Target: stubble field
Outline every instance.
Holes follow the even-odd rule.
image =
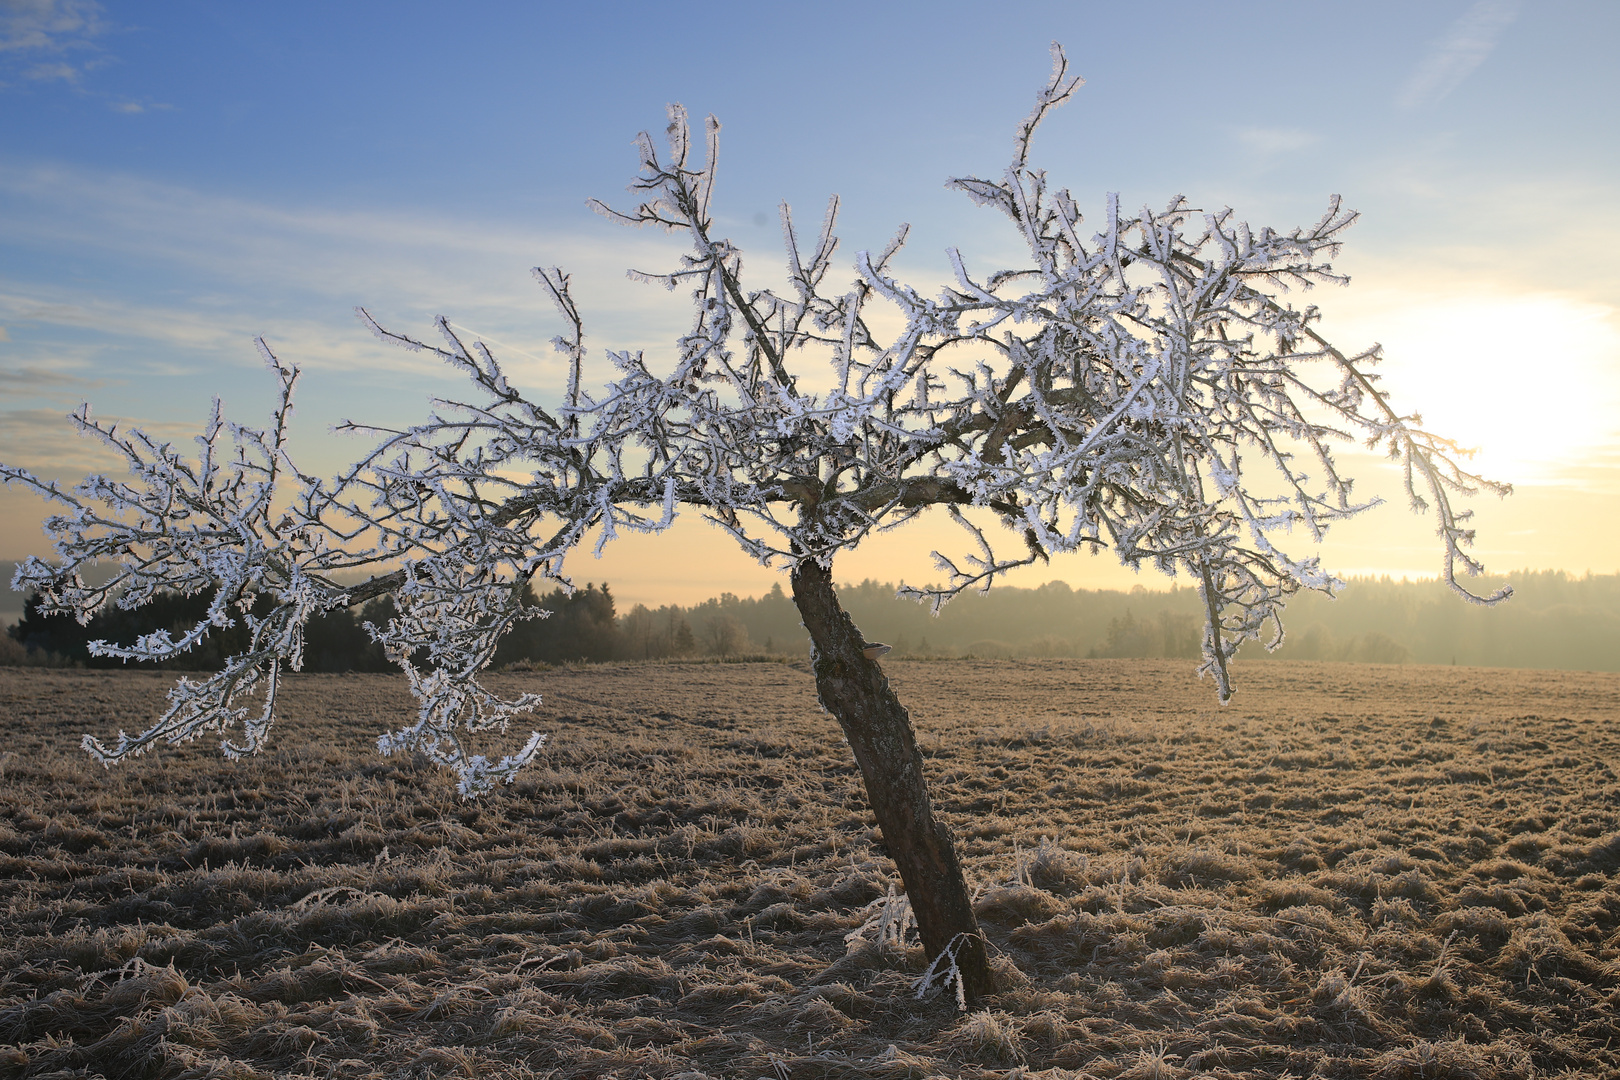
[[[965,1013],[949,995],[917,999],[922,950],[881,934],[895,879],[867,812],[854,765],[801,664],[607,666],[495,677],[497,688],[546,693],[536,726],[554,733],[541,761],[512,786],[471,804],[431,765],[375,756],[372,740],[411,709],[402,681],[384,676],[302,676],[290,681],[272,750],[233,765],[206,740],[105,772],[77,750],[78,735],[141,726],[160,706],[166,675],[0,668],[0,1075],[146,1077],[892,1077],[1445,1077],[1620,1076],[1620,675],[1293,663],[1239,666],[1239,698],[1223,709],[1185,661],[900,662],[885,665],[918,726],[936,802],[959,838],[1003,990]]]

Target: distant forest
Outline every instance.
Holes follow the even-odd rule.
[[[1564,573],[1524,571],[1508,575],[1516,596],[1493,609],[1466,603],[1439,582],[1356,577],[1334,598],[1306,591],[1290,600],[1284,618],[1288,637],[1276,653],[1255,642],[1244,647],[1242,658],[1438,664],[1620,671],[1620,575],[1571,576]],[[1190,588],[1155,591],[1082,590],[1057,581],[1037,588],[996,587],[987,594],[968,593],[951,602],[936,619],[924,605],[894,599],[895,586],[870,580],[840,587],[841,600],[870,639],[891,643],[898,654],[918,656],[1023,656],[1197,658],[1204,619],[1198,592]],[[790,599],[779,586],[757,600],[725,595],[680,612],[702,636],[715,622],[734,621],[754,648],[798,652],[809,647]]]
[[[1335,600],[1308,591],[1295,597],[1286,608],[1286,643],[1273,654],[1254,642],[1243,649],[1244,659],[1294,659],[1620,671],[1620,575],[1572,577],[1558,571],[1509,574],[1517,595],[1504,605],[1489,609],[1465,603],[1437,582],[1354,578]],[[926,606],[896,599],[894,585],[869,580],[841,586],[842,601],[869,638],[893,645],[896,655],[918,657],[1005,656],[1197,658],[1203,619],[1196,590],[1078,590],[1058,581],[1036,588],[997,587],[988,594],[964,594],[933,618]],[[780,584],[755,599],[726,594],[692,606],[635,607],[620,613],[608,584],[591,584],[572,593],[528,591],[524,602],[551,611],[550,617],[523,622],[500,644],[496,666],[592,661],[805,654],[809,645],[795,608]],[[134,613],[109,610],[83,628],[70,618],[43,618],[30,600],[21,618],[0,641],[0,662],[114,667],[122,662],[89,656],[87,642],[99,638],[126,643],[156,628],[176,630],[196,622],[207,598],[172,596]],[[316,671],[383,671],[391,667],[363,626],[392,616],[392,602],[384,598],[357,609],[335,611],[310,624],[304,669]],[[242,629],[217,632],[187,666],[209,669],[241,646]]]

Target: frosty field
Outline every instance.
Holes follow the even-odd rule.
[[[1004,990],[967,1013],[950,996],[916,999],[921,948],[878,940],[893,878],[835,723],[817,709],[805,664],[626,664],[494,677],[495,687],[547,695],[534,726],[554,733],[538,765],[492,797],[465,804],[446,775],[418,761],[377,758],[371,742],[412,707],[401,678],[303,675],[286,684],[273,748],[256,760],[226,763],[208,739],[105,772],[77,750],[79,734],[137,727],[155,714],[169,677],[148,673],[0,668],[0,1075],[146,1077],[373,1076],[818,1078],[1039,1075],[1055,1077],[1443,1077],[1620,1076],[1620,675],[1296,662],[1237,665],[1238,699],[1222,709],[1187,661],[886,662],[919,732],[934,796],[960,843]]]

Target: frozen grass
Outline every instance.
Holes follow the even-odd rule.
[[[291,681],[273,750],[235,765],[199,743],[104,772],[75,750],[80,732],[132,727],[153,713],[167,681],[145,673],[0,669],[0,1075],[203,1077],[929,1077],[1508,1077],[1620,1075],[1620,889],[1619,676],[1285,663],[1242,667],[1238,703],[1219,710],[1183,661],[889,662],[917,723],[935,793],[962,846],[1003,988],[964,1013],[949,993],[919,1002],[912,988],[923,966],[848,753],[799,664],[607,666],[504,676],[503,689],[543,689],[552,744],[519,783],[477,803],[461,803],[447,777],[422,763],[376,758],[370,741],[410,707],[397,681],[380,676],[309,676]]]

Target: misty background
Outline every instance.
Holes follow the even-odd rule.
[[[1275,653],[1254,642],[1243,647],[1242,659],[1409,663],[1602,671],[1620,671],[1620,575],[1569,575],[1560,571],[1522,571],[1507,575],[1516,592],[1509,603],[1490,609],[1464,603],[1439,581],[1353,578],[1336,598],[1305,591],[1290,601],[1284,618],[1288,637]],[[870,580],[840,585],[841,599],[869,640],[887,642],[900,657],[1198,658],[1203,619],[1197,590],[1087,590],[1056,581],[1034,588],[1002,587],[958,597],[934,617],[926,605],[896,598],[894,584]],[[618,660],[807,655],[809,642],[790,597],[780,584],[753,598],[726,593],[694,605],[618,606],[610,583],[588,583],[573,594],[528,592],[527,602],[553,614],[521,623],[503,640],[496,666]],[[107,611],[85,628],[68,618],[45,619],[25,609],[21,594],[6,592],[0,620],[9,629],[0,643],[0,662],[119,666],[121,661],[89,658],[86,642],[99,638],[129,643],[140,633],[195,624],[208,597],[171,597],[138,612]],[[305,670],[393,670],[362,626],[391,616],[392,600],[330,613],[310,626]],[[207,669],[234,650],[240,628],[214,634],[190,665]],[[15,564],[0,563],[8,579]]]

